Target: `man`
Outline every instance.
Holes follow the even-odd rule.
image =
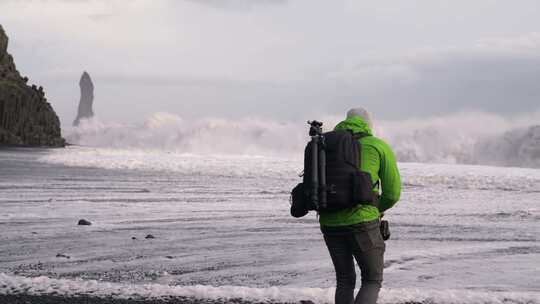
[[[321,229],[335,269],[337,284],[335,299],[335,304],[347,304],[358,303],[367,304],[376,303],[383,278],[383,260],[385,245],[380,232],[380,219],[384,211],[392,207],[400,199],[401,184],[400,177],[394,154],[388,144],[373,135],[371,114],[362,108],[356,108],[348,111],[347,118],[336,126],[334,130],[350,130],[355,134],[365,133],[360,139],[360,170],[370,173],[374,192],[378,198],[378,208],[371,204],[359,202],[355,207],[329,212],[320,212],[319,218]],[[361,287],[354,300],[354,290],[356,282],[356,275],[353,257],[358,264],[361,271]],[[291,208],[291,214],[297,217],[305,215],[308,211],[294,204]],[[379,184],[382,188],[382,193],[379,193]]]

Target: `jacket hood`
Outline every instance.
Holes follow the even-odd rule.
[[[354,133],[365,133],[369,135],[373,135],[372,131],[365,120],[358,116],[352,116],[341,122],[337,124],[334,130],[350,130]]]

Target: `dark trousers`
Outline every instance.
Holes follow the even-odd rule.
[[[336,289],[335,300],[335,304],[372,304],[376,303],[383,279],[384,257],[385,245],[379,230],[379,220],[366,223],[343,227],[322,227],[323,235],[335,268],[337,285]],[[361,288],[354,299],[354,290],[356,282],[356,274],[353,257],[355,259],[361,271]]]

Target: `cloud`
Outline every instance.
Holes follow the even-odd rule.
[[[14,55],[20,72],[47,89],[47,95],[64,119],[71,122],[78,96],[77,82],[82,70],[89,70],[96,83],[97,107],[106,104],[110,118],[122,116],[141,120],[149,110],[206,115],[210,107],[216,116],[259,115],[291,118],[321,113],[341,114],[352,106],[363,105],[374,111],[377,117],[394,118],[432,115],[469,109],[506,114],[521,113],[537,107],[540,88],[536,85],[540,63],[539,34],[529,32],[540,30],[540,22],[532,9],[536,3],[527,0],[519,6],[501,3],[486,15],[485,8],[489,1],[467,2],[454,0],[445,11],[432,1],[410,1],[388,4],[379,1],[191,0],[178,1],[118,0],[67,1],[63,0],[0,1],[2,23],[10,36],[10,52]],[[464,20],[455,22],[456,15]]]
[[[226,8],[245,9],[249,9],[253,8],[257,6],[266,5],[280,5],[287,4],[289,0],[184,0],[186,1],[206,5],[219,8]]]
[[[465,110],[479,110],[504,114],[523,113],[540,108],[540,88],[537,84],[540,73],[540,33],[533,33],[517,37],[478,40],[472,47],[434,48],[410,51],[403,55],[384,57],[373,56],[329,73],[328,80],[337,84],[341,90],[350,94],[341,100],[342,104],[355,102],[366,103],[379,112],[389,114],[388,105],[392,104],[390,116],[398,116],[403,114],[417,116],[437,114]]]
[[[88,14],[88,18],[96,22],[106,21],[116,16],[117,16],[117,14],[109,13],[96,13],[94,14]]]

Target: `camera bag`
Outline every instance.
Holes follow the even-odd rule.
[[[323,134],[324,140],[323,148],[326,153],[326,189],[319,188],[319,191],[326,191],[327,199],[327,203],[325,208],[321,208],[312,202],[310,198],[312,169],[312,152],[311,141],[307,144],[304,155],[304,167],[303,182],[298,185],[293,189],[292,196],[292,200],[293,206],[301,206],[306,210],[316,210],[320,212],[330,211],[334,211],[353,207],[359,204],[368,204],[376,206],[377,201],[373,192],[373,187],[370,173],[359,170],[359,164],[361,157],[361,146],[360,139],[369,135],[364,133],[354,134],[351,131],[345,130],[330,131]],[[320,197],[320,193],[316,194]]]

